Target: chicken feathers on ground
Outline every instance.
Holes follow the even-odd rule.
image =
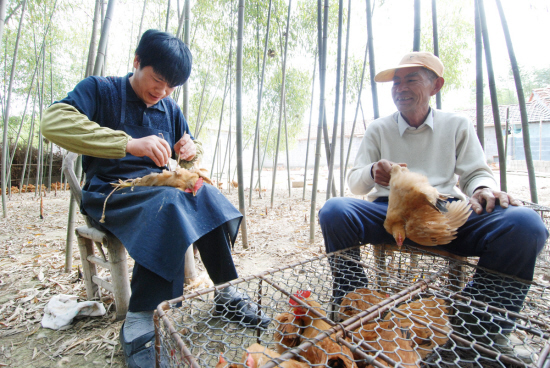
[[[313,365],[324,365],[334,368],[356,368],[357,366],[352,359],[353,355],[348,348],[337,343],[334,333],[309,348],[300,355],[306,359]],[[312,339],[322,332],[331,328],[332,326],[314,314],[311,309],[314,309],[326,317],[326,313],[321,309],[321,304],[310,298],[312,292],[300,290],[294,296],[302,300],[313,308],[305,308],[291,298],[289,303],[294,307],[293,312],[296,318],[300,319],[303,326],[303,331],[301,335],[303,339]]]
[[[400,305],[397,309],[403,312],[408,316],[413,316],[430,325],[447,332],[443,333],[417,322],[396,312],[392,312],[385,316],[385,320],[398,320],[403,328],[410,329],[415,333],[412,337],[416,350],[423,359],[431,353],[436,346],[445,344],[448,339],[448,334],[451,329],[449,318],[449,309],[444,300],[433,297],[430,298],[423,298]]]
[[[457,229],[465,223],[471,212],[469,202],[463,201],[445,202],[450,197],[440,193],[429,184],[427,177],[418,173],[410,172],[407,168],[394,164],[391,169],[389,201],[387,215],[384,226],[387,231],[394,236],[397,245],[401,246],[406,238],[424,246],[433,246],[447,244],[456,238]]]

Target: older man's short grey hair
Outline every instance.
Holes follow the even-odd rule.
[[[438,78],[437,74],[431,70],[425,67],[422,67],[422,69],[425,73],[425,74],[432,82]]]

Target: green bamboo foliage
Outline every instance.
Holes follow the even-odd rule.
[[[530,135],[524,94],[520,74],[507,23],[503,8],[500,0],[496,0],[497,5],[505,37],[510,59],[515,83],[520,111],[522,126],[525,155],[530,186],[531,202],[538,203],[538,198],[536,185],[536,181],[530,144]]]

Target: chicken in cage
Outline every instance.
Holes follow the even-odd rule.
[[[320,256],[291,265],[229,282],[253,297],[272,320],[267,328],[249,329],[216,313],[213,300],[215,288],[201,290],[161,304],[157,309],[157,354],[159,367],[381,367],[550,367],[549,344],[550,298],[547,284],[535,280],[530,283],[497,275],[482,269],[470,260],[464,261],[413,248],[398,252],[390,247],[382,249],[368,245],[360,247],[360,256],[350,256],[344,252]],[[335,262],[347,267],[349,272],[364,272],[366,284],[343,296],[336,304],[333,293],[331,265]],[[529,288],[521,313],[517,313],[498,307],[499,288]],[[474,282],[488,285],[481,295],[473,295],[470,286]],[[542,256],[536,268],[544,271],[549,265]]]

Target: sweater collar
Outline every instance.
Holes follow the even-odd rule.
[[[430,127],[433,131],[433,119],[434,111],[430,106],[430,110],[428,115],[426,119],[418,128],[412,127],[406,122],[401,113],[397,113],[397,120],[399,132],[400,136],[404,136],[403,135],[406,130],[415,131],[423,130],[426,126]]]

